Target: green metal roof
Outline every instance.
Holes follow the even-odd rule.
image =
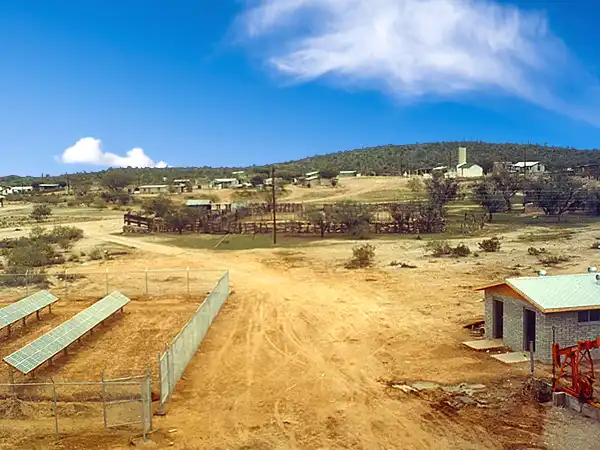
[[[203,199],[198,200],[194,199],[188,199],[186,203],[187,206],[207,206],[212,204],[213,203],[209,200]]]
[[[593,309],[600,308],[600,281],[596,279],[596,273],[580,274],[510,278],[506,280],[507,284],[528,298],[545,312],[555,312],[559,310]]]

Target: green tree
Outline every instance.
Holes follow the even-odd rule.
[[[434,173],[431,179],[427,181],[426,186],[429,203],[442,209],[447,203],[456,199],[458,195],[458,190],[459,188],[458,183],[455,179],[445,178],[441,173]]]
[[[34,220],[38,222],[41,222],[52,214],[52,209],[46,204],[36,204],[33,208],[32,213],[31,211],[30,217]]]
[[[330,214],[331,220],[346,226],[348,234],[351,236],[360,237],[365,237],[368,233],[371,216],[362,204],[347,202],[341,202],[330,207],[330,211],[326,214]]]
[[[102,186],[114,191],[118,191],[123,189],[132,183],[134,178],[130,173],[124,170],[108,170],[102,177],[101,182]]]
[[[556,216],[559,222],[563,214],[575,210],[584,206],[585,200],[585,191],[582,181],[562,175],[556,175],[548,178],[539,178],[529,182],[525,194],[526,201],[532,203],[543,210],[546,215]]]
[[[323,238],[327,229],[333,220],[330,208],[309,207],[305,213],[306,219],[318,229],[320,233],[321,238]]]
[[[174,229],[178,231],[179,234],[182,234],[186,227],[192,222],[192,218],[189,213],[189,209],[185,207],[180,207],[170,211],[165,215],[165,220],[170,229]]]
[[[171,212],[175,211],[175,207],[172,201],[169,197],[163,195],[145,200],[142,205],[142,210],[145,214],[149,215],[153,215],[159,218],[166,218]]]
[[[512,200],[518,191],[522,189],[522,181],[517,175],[506,172],[501,172],[492,175],[490,181],[495,191],[501,195],[505,203],[507,212],[512,210]]]
[[[475,200],[487,211],[488,217],[488,221],[491,222],[494,213],[502,212],[507,210],[507,204],[502,192],[498,191],[496,186],[491,180],[486,180],[477,184],[474,189]]]

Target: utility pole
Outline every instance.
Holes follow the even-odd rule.
[[[272,191],[272,203],[273,225],[273,245],[276,245],[277,241],[277,232],[276,225],[277,227],[276,216],[276,197],[275,174],[275,169],[273,166],[271,169]]]

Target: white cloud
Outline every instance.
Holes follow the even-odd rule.
[[[253,0],[238,19],[245,36],[254,42],[267,44],[264,49],[269,67],[297,83],[326,78],[339,85],[381,90],[401,100],[414,100],[429,96],[452,98],[474,92],[499,92],[527,100],[539,105],[600,124],[597,109],[599,96],[598,81],[582,69],[561,40],[551,32],[546,16],[541,12],[521,10],[515,7],[486,0]]]
[[[60,158],[61,162],[67,164],[85,164],[109,167],[136,167],[163,168],[167,167],[167,163],[163,161],[156,163],[148,156],[147,156],[142,148],[135,148],[128,151],[125,156],[121,156],[111,153],[103,151],[101,140],[90,137],[79,139],[75,144],[64,151]]]

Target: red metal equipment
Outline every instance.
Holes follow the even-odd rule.
[[[600,337],[594,340],[581,341],[575,346],[561,348],[555,342],[552,346],[552,353],[554,366],[558,373],[554,380],[554,391],[560,391],[565,392],[579,399],[584,402],[590,403],[596,406],[600,406],[592,402],[593,396],[593,384],[595,380],[593,359],[589,350],[600,348]],[[561,380],[568,378],[570,376],[570,385],[560,384]],[[587,373],[581,373],[582,369],[587,371]],[[582,364],[587,367],[581,367]]]

